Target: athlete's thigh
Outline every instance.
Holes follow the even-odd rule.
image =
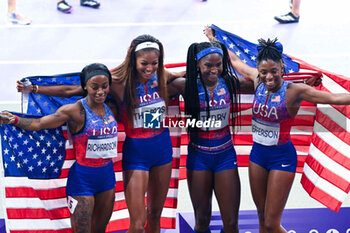
[[[93,223],[92,226],[93,232],[104,232],[105,228],[107,225],[112,214],[115,200],[115,188],[99,193],[95,195],[95,203],[92,218]]]
[[[268,174],[269,174],[267,170],[266,169],[251,161],[249,161],[249,177],[250,185],[252,196],[256,206],[257,206],[258,210],[264,209],[266,197],[267,190]]]
[[[221,214],[223,221],[231,221],[238,218],[238,214],[240,202],[240,181],[237,167],[233,169],[229,169],[225,170],[215,173],[214,177],[214,189],[215,193],[219,206]]]
[[[68,198],[68,205],[71,212],[71,223],[73,232],[87,232],[87,233],[91,232],[91,222],[94,205],[94,197],[92,196],[74,196]]]
[[[271,170],[269,174],[266,199],[265,216],[269,216],[273,219],[277,219],[281,217],[286,203],[288,198],[289,193],[296,173],[291,172],[276,170]]]
[[[168,191],[171,178],[171,176],[172,162],[169,163],[161,166],[153,167],[150,169],[149,176],[149,180],[147,192],[147,197],[148,201],[147,203],[148,207],[151,210],[155,209],[156,210],[162,209],[164,204],[165,199]]]
[[[213,178],[213,173],[212,171],[202,170],[199,171],[195,170],[187,170],[187,179],[189,191],[192,203],[193,206],[195,211],[205,212],[203,213],[211,212],[211,205],[213,186],[214,181]]]

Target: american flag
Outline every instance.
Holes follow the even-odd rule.
[[[12,125],[1,125],[1,131],[2,133],[1,142],[3,154],[3,160],[5,176],[11,176],[26,177],[36,179],[43,179],[56,178],[59,176],[65,157],[65,139],[60,128],[31,132],[16,127]]]
[[[291,139],[296,148],[298,156],[298,166],[297,171],[302,173],[301,184],[309,195],[333,211],[337,212],[350,190],[350,161],[349,106],[315,105],[304,101],[295,119],[291,132]],[[322,83],[318,89],[334,93],[349,93],[350,87],[349,78],[326,71],[306,63],[289,55],[284,54],[283,57],[286,67],[287,74],[284,77],[285,80],[293,80],[306,79],[312,77],[322,77]],[[256,44],[251,43],[233,34],[223,30],[213,24],[211,27],[215,32],[217,39],[223,43],[246,63],[251,66],[256,67],[255,59],[257,54]],[[242,129],[235,138],[235,146],[238,153],[238,165],[247,165],[249,156],[241,157],[249,154],[252,142],[250,133],[251,117],[251,102],[253,97],[248,95],[242,95],[242,108],[247,110],[242,111]]]
[[[57,175],[55,168],[60,166],[57,161],[53,174],[57,176],[55,178],[41,179],[44,177],[26,176],[14,176],[6,172],[4,179],[5,193],[5,219],[7,231],[12,233],[25,232],[45,233],[52,232],[62,233],[71,232],[70,215],[67,205],[65,189],[69,168],[75,161],[71,143],[67,132],[67,128],[24,133],[22,130],[9,125],[7,130],[1,127],[2,145],[2,156],[5,162],[13,167],[20,166],[6,161],[12,158],[7,156],[8,150],[3,140],[10,141],[9,145],[18,149],[19,156],[14,159],[24,161],[24,154],[31,158],[37,172],[41,174],[44,167],[39,161],[47,163],[48,167],[53,165],[54,158],[61,161],[60,170]],[[118,156],[114,161],[114,167],[116,178],[116,196],[114,210],[106,231],[110,232],[127,230],[129,225],[129,218],[123,190],[121,156],[122,147],[125,136],[123,125],[119,124],[118,143]],[[173,127],[170,131],[173,145],[173,166],[170,185],[161,219],[161,228],[175,228],[176,223],[177,192],[178,186],[180,151],[180,131]],[[82,97],[76,97],[67,99],[42,95],[28,94],[23,100],[22,106],[27,113],[45,115],[55,112],[61,105],[74,102]],[[29,77],[30,82],[40,85],[79,85],[79,73],[63,74],[62,75]],[[177,99],[169,103],[169,114],[177,115],[179,111]],[[34,144],[36,153],[25,140],[23,135],[19,138],[18,134],[26,134]],[[65,146],[65,159],[61,160],[58,150],[62,153],[62,148],[58,149],[54,143]],[[44,147],[39,150],[36,146],[38,141]],[[4,164],[6,171],[10,166]],[[15,135],[10,137],[10,133]]]

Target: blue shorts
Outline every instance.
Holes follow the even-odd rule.
[[[237,158],[235,150],[231,141],[231,145],[221,150],[211,151],[203,150],[197,147],[191,143],[188,146],[188,152],[186,164],[186,168],[190,170],[205,170],[214,172],[219,172],[225,170],[237,168]]]
[[[123,153],[122,164],[123,170],[140,170],[149,171],[151,167],[160,166],[170,163],[173,159],[172,154],[173,154],[172,143],[170,137],[169,130],[165,129],[162,133],[153,137],[149,138],[134,138],[126,137],[123,147]]]
[[[255,163],[269,171],[272,170],[279,170],[292,172],[296,172],[297,162],[297,154],[294,146],[291,141],[290,141],[282,145],[274,146],[267,146],[256,143],[254,143],[250,154],[250,161]]]
[[[114,188],[116,183],[115,175],[113,167],[113,161],[104,166],[100,167],[90,167],[81,165],[76,162],[72,165],[69,171],[67,182],[66,193],[67,196],[94,196],[95,194],[103,192]]]

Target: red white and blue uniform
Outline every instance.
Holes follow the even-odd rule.
[[[252,111],[252,131],[254,144],[251,151],[250,160],[269,170],[282,170],[295,172],[297,159],[295,149],[290,139],[290,132],[294,117],[290,116],[286,104],[286,91],[289,84],[287,81],[283,81],[281,88],[277,92],[268,94],[266,87],[262,82],[256,88]]]
[[[136,91],[138,99],[138,104],[134,111],[132,125],[128,123],[125,105],[123,104],[121,108],[121,119],[125,127],[126,138],[123,147],[123,170],[144,170],[148,171],[151,167],[164,165],[172,161],[172,145],[168,128],[164,129],[162,122],[164,120],[166,112],[166,105],[164,100],[160,97],[158,89],[158,83],[156,73],[145,83],[136,83]],[[161,116],[160,128],[144,128],[144,112],[158,112]]]
[[[105,112],[105,116],[98,116],[91,110],[84,97],[81,102],[85,112],[85,121],[84,125],[80,131],[72,135],[73,144],[76,161],[69,170],[66,193],[70,196],[91,196],[97,193],[109,190],[115,187],[115,177],[112,159],[117,156],[118,127],[115,119],[110,109],[104,103]]]
[[[217,85],[213,90],[207,89],[209,100],[209,118],[207,114],[207,105],[204,88],[199,79],[197,82],[200,106],[200,121],[209,121],[209,127],[202,127],[198,133],[198,138],[191,140],[188,147],[187,168],[191,170],[209,170],[216,172],[237,167],[237,162],[236,153],[233,146],[230,130],[230,112],[231,102],[229,90],[223,78],[219,77]],[[210,124],[214,122],[220,122],[219,126],[215,124]]]

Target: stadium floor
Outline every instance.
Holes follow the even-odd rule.
[[[203,2],[196,0],[101,0],[102,4],[99,10],[84,8],[79,6],[79,0],[67,0],[75,8],[71,14],[66,15],[56,11],[56,0],[17,0],[17,11],[34,19],[31,26],[10,25],[6,23],[6,1],[0,1],[0,68],[1,72],[0,99],[0,111],[6,109],[12,110],[17,108],[22,96],[16,92],[15,81],[25,76],[38,75],[48,75],[80,71],[84,65],[93,62],[102,62],[112,69],[124,59],[128,47],[132,39],[141,34],[151,34],[161,40],[165,48],[165,63],[184,62],[188,46],[194,42],[207,41],[202,31],[204,26],[212,23],[224,29],[232,32],[252,42],[256,42],[258,38],[276,37],[284,44],[284,52],[321,68],[350,77],[350,47],[348,43],[350,36],[350,17],[346,17],[350,4],[349,0],[338,0],[331,4],[325,0],[310,0],[301,2],[301,16],[299,24],[282,25],[273,20],[273,16],[288,12],[289,0],[251,0],[247,1],[235,0],[210,0]],[[299,183],[300,175],[297,175],[287,206],[288,210],[298,210],[304,214],[304,208],[318,208],[323,207],[308,196]],[[185,180],[181,181],[179,191],[179,204],[178,211],[185,222],[193,228],[192,210]],[[241,205],[242,213],[249,213],[254,217],[254,207],[250,194],[246,168],[240,168],[242,187],[242,198]],[[350,197],[343,204],[345,210],[337,215],[340,227],[343,217],[350,217],[346,207],[350,207]],[[321,219],[328,219],[327,210],[316,213]],[[214,203],[213,210],[218,212],[218,207]],[[244,232],[257,232],[256,228]],[[350,232],[348,223],[348,228],[340,232]],[[0,208],[0,219],[4,216]],[[181,230],[177,228],[176,230],[165,230],[169,232]],[[181,232],[188,228],[184,225]],[[305,230],[296,232],[310,232]],[[2,228],[0,221],[0,233]]]

